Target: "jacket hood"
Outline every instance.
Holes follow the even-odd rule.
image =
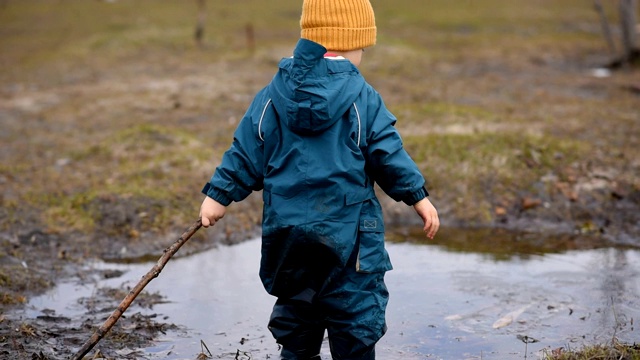
[[[307,135],[324,131],[340,119],[354,102],[365,85],[365,81],[356,67],[348,60],[332,60],[323,58],[327,50],[321,45],[306,39],[300,39],[294,51],[293,57],[283,59],[280,63],[278,72],[269,86],[269,94],[282,123],[295,133]]]

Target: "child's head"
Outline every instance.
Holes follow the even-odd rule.
[[[374,12],[369,0],[304,0],[301,19],[301,37],[313,41],[322,45],[330,51],[350,51],[363,49],[376,44],[376,29]]]

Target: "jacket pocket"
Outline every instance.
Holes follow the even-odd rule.
[[[362,208],[358,232],[358,245],[359,243],[358,258],[356,264],[356,271],[363,273],[383,272],[392,270],[392,265],[388,253],[385,248],[384,237],[384,227],[381,209],[379,204],[376,199],[371,199],[364,202]]]

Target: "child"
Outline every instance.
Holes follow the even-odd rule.
[[[213,225],[224,216],[226,207],[233,201],[242,201],[253,191],[262,190],[264,199],[260,277],[266,290],[277,298],[268,327],[282,348],[282,359],[318,359],[326,329],[333,359],[374,359],[376,343],[386,332],[385,313],[388,297],[383,275],[392,267],[384,245],[384,230],[381,207],[374,192],[375,182],[392,198],[413,206],[424,222],[424,232],[432,239],[440,226],[437,211],[427,198],[424,178],[416,165],[403,148],[401,138],[394,126],[396,119],[386,108],[380,96],[364,79],[358,69],[365,48],[376,44],[376,31],[374,13],[369,0],[304,0],[302,10],[301,35],[292,57],[281,60],[279,70],[269,85],[257,94],[235,132],[233,141],[211,179],[202,190],[207,196],[201,206],[200,214],[204,228]]]

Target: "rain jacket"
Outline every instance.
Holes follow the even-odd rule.
[[[396,119],[386,108],[380,96],[364,79],[357,68],[349,60],[325,58],[326,49],[313,41],[300,39],[291,58],[283,58],[271,83],[257,94],[235,132],[234,140],[211,179],[203,189],[203,193],[224,205],[243,200],[253,191],[263,190],[262,253],[260,275],[265,289],[272,295],[289,298],[305,293],[313,295],[336,276],[354,251],[358,252],[356,267],[358,272],[384,272],[392,268],[384,243],[384,228],[381,208],[374,192],[375,182],[393,199],[412,205],[427,196],[424,178],[414,162],[403,148],[401,138],[394,126]]]

